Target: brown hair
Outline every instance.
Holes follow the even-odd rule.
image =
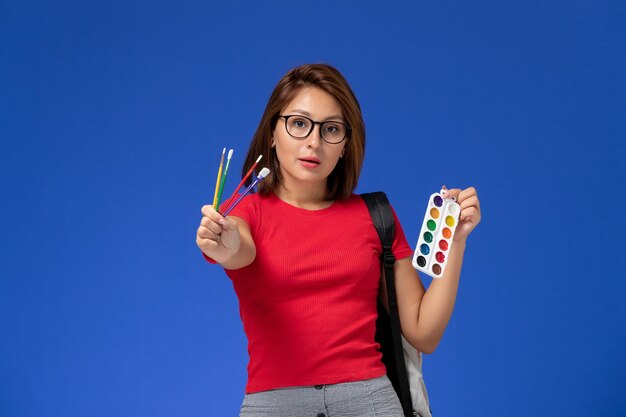
[[[254,163],[259,155],[265,155],[260,165],[269,168],[271,172],[258,186],[259,193],[266,194],[276,189],[281,183],[282,179],[278,161],[275,151],[271,145],[271,138],[280,112],[295,96],[301,88],[311,86],[319,88],[335,98],[342,109],[345,120],[350,127],[347,138],[343,157],[339,159],[335,168],[328,177],[327,186],[327,198],[331,200],[337,199],[341,200],[350,196],[356,187],[364,159],[365,143],[365,128],[359,104],[351,88],[340,72],[333,67],[325,64],[306,64],[293,69],[286,73],[272,92],[256,131],[252,139],[242,170],[242,178]],[[250,177],[245,184],[249,185],[252,181]]]

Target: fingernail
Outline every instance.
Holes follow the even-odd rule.
[[[225,219],[221,219],[217,222],[219,223],[223,226],[228,226],[228,224]]]

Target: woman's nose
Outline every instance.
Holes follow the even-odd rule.
[[[319,148],[321,144],[322,140],[321,135],[321,125],[317,126],[314,126],[314,127],[309,136],[307,139],[307,146],[311,147],[312,148]]]

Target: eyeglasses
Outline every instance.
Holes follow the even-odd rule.
[[[337,121],[333,121],[317,122],[307,117],[299,115],[279,115],[278,117],[285,119],[285,127],[288,134],[293,137],[299,139],[303,139],[309,136],[316,124],[320,125],[320,135],[323,140],[330,144],[338,144],[342,142],[351,130],[350,126]]]

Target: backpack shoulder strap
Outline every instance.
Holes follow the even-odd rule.
[[[393,237],[395,230],[395,225],[393,216],[391,211],[391,207],[385,192],[373,192],[360,195],[367,205],[383,247],[383,251],[390,249],[393,242]]]
[[[409,383],[407,375],[401,336],[401,330],[396,296],[394,271],[395,259],[392,249],[395,227],[394,217],[387,197],[384,192],[374,192],[361,195],[368,208],[382,245],[381,261],[384,268],[388,302],[391,332],[393,343],[393,354],[395,361],[396,372],[398,380],[394,387],[398,394],[405,416],[410,417],[414,416]]]

